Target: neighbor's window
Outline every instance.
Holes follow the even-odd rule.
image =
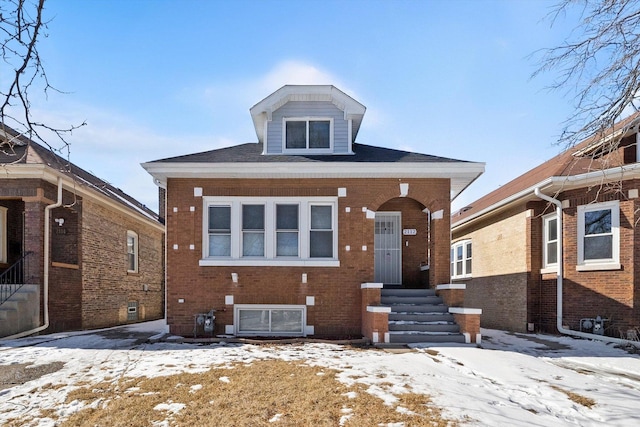
[[[471,240],[463,240],[465,241],[460,241],[453,244],[451,250],[451,278],[466,278],[471,277],[472,271],[472,245]]]
[[[289,150],[304,149],[330,149],[332,137],[331,139],[332,119],[299,118],[293,119],[285,119],[284,124],[285,142],[284,140],[285,149]]]
[[[275,265],[284,263],[293,264],[312,261],[317,264],[327,260],[337,261],[335,257],[337,253],[337,217],[336,212],[337,198],[330,197],[297,198],[293,197],[275,198],[245,197],[205,197],[205,210],[208,214],[204,221],[207,228],[204,238],[202,265],[220,265],[225,263],[224,259],[235,265],[244,259],[246,265]]]
[[[557,214],[556,213],[543,217],[543,268],[557,267],[558,263],[558,235],[559,235]]]
[[[130,272],[138,272],[138,235],[134,232],[129,230],[127,233],[127,270]]]
[[[4,207],[0,207],[0,263],[7,263],[7,211],[8,209]]]
[[[619,268],[619,223],[620,213],[618,201],[578,206],[578,269],[608,269]]]

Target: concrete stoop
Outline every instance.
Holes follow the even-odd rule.
[[[442,298],[438,297],[433,289],[417,289],[385,288],[381,291],[381,305],[390,307],[388,326],[389,330],[389,344],[430,343],[466,343],[465,336],[461,333],[458,325],[455,321],[453,315],[448,312],[448,307],[443,302]]]
[[[38,327],[40,318],[39,312],[40,310],[40,300],[39,285],[27,284],[22,286],[19,290],[0,306],[0,337],[5,337]]]

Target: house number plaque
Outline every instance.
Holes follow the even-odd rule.
[[[415,229],[403,229],[403,235],[408,236],[412,236],[417,235],[417,230]]]

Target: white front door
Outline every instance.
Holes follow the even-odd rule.
[[[402,284],[402,279],[401,214],[400,212],[377,212],[375,218],[374,255],[374,279],[376,283],[393,284]]]

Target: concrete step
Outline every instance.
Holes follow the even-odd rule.
[[[458,324],[451,322],[428,322],[406,321],[389,321],[389,331],[405,331],[428,332],[442,332],[459,333],[460,331]]]
[[[406,321],[429,322],[438,322],[443,321],[449,323],[453,323],[454,319],[453,315],[447,312],[414,313],[395,313],[391,312],[388,317],[389,321]]]
[[[433,305],[442,304],[442,298],[435,296],[404,296],[386,295],[382,295],[381,298],[381,304],[387,305],[390,304],[431,304]]]
[[[399,296],[410,297],[414,296],[418,297],[429,296],[435,296],[436,294],[435,289],[417,289],[395,288],[384,288],[380,291],[382,296]]]
[[[386,304],[381,304],[391,308],[391,313],[410,313],[414,314],[435,313],[448,313],[448,306],[441,304]]]
[[[389,331],[389,337],[390,343],[452,343],[466,343],[465,336],[459,333],[441,332],[430,332],[408,331]]]

